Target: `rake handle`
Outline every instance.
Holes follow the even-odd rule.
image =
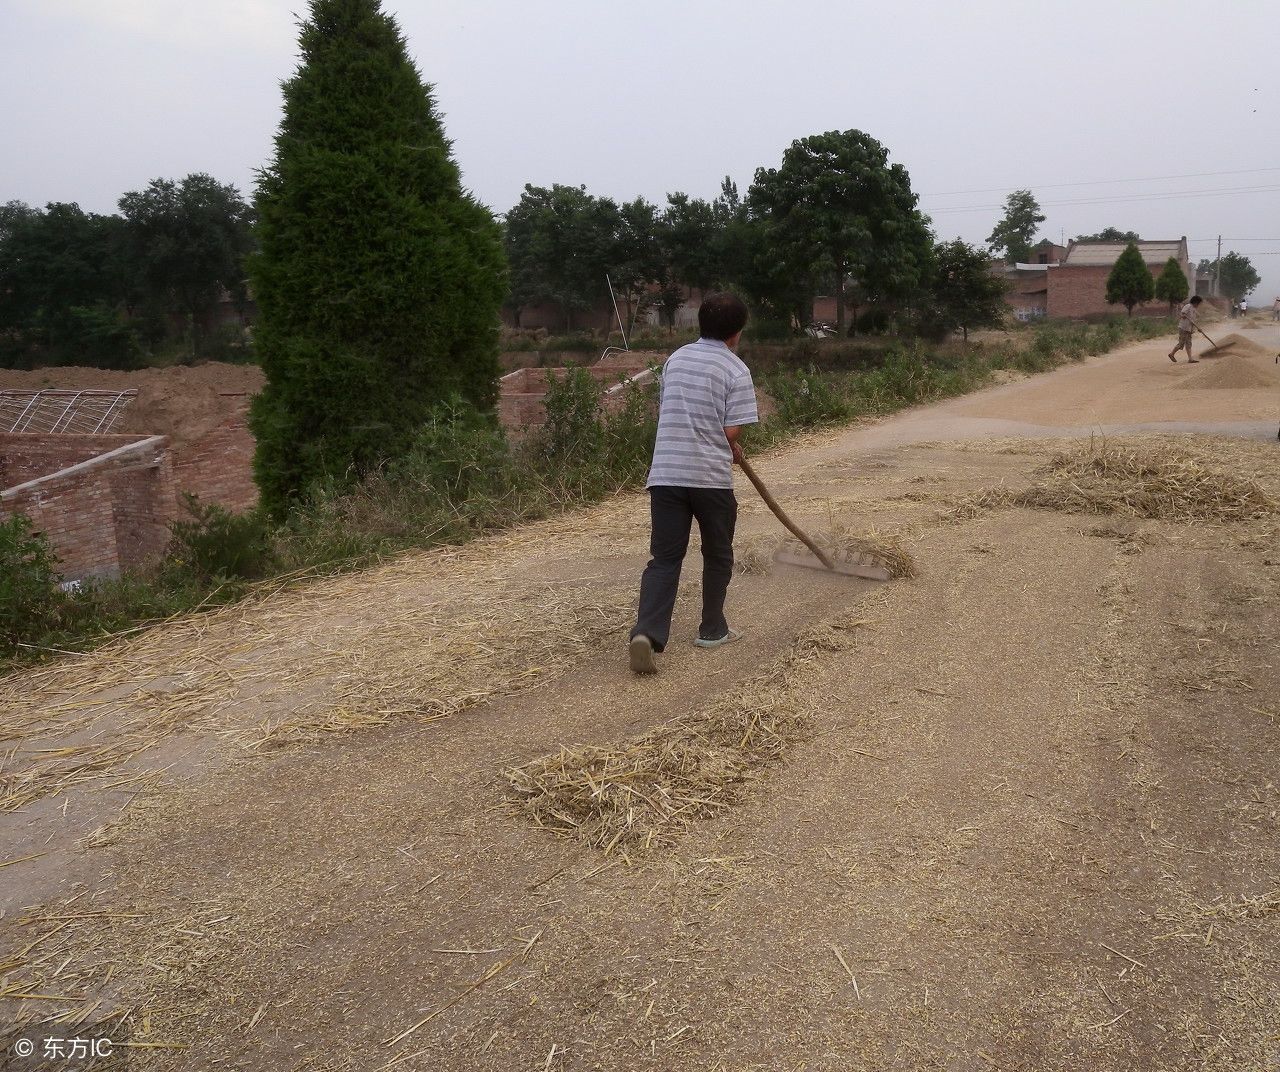
[[[1193,325],[1199,333],[1207,339],[1211,344],[1211,348],[1217,349],[1218,345],[1197,325]]]
[[[803,543],[828,570],[835,570],[834,563],[789,517],[776,501],[745,457],[739,457],[738,463],[766,504],[785,528]]]

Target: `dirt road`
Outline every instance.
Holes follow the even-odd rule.
[[[1173,431],[1209,469],[1258,481],[1275,496],[1280,370],[1262,351],[1233,366],[1169,364],[1165,339],[806,443],[758,462],[764,478],[803,523],[893,533],[914,556],[919,575],[880,586],[781,567],[736,578],[730,613],[747,638],[713,654],[694,650],[691,587],[656,680],[626,674],[624,639],[646,544],[646,501],[637,495],[450,551],[410,556],[360,575],[273,594],[0,684],[6,810],[0,813],[0,1001],[7,1017],[63,1017],[49,1031],[126,1019],[139,1069],[641,1070],[1263,1070],[1280,1063],[1280,675],[1276,655],[1280,516],[1196,522],[1091,515],[1007,505],[1053,453],[1098,433],[1161,454]],[[789,726],[774,752],[747,755],[744,782],[683,805],[649,842],[622,840],[610,854],[536,826],[514,798],[507,771],[584,743],[642,756],[655,728],[699,726],[727,700]],[[746,484],[739,490],[743,549],[775,529]],[[1248,333],[1273,357],[1280,330]],[[684,736],[687,757],[706,756],[705,742]]]

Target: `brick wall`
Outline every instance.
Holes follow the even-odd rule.
[[[1106,281],[1111,271],[1111,266],[1080,265],[1074,266],[1068,263],[1048,271],[1048,289],[1047,312],[1050,317],[1081,317],[1124,312],[1124,306],[1108,304],[1105,299]],[[1135,306],[1133,315],[1164,316],[1168,314],[1167,302],[1154,300],[1143,306]],[[1163,265],[1147,265],[1153,272],[1153,278],[1163,269]],[[1186,273],[1189,267],[1185,263],[1181,266]]]
[[[0,490],[54,473],[101,454],[108,450],[145,438],[137,435],[98,436],[92,435],[61,435],[53,436],[8,433],[0,435]]]
[[[190,491],[204,500],[237,511],[251,510],[258,502],[258,490],[253,479],[252,463],[256,445],[247,423],[249,396],[241,396],[244,400],[234,413],[210,431],[188,443],[180,443],[173,448],[174,479],[178,492]]]
[[[145,565],[161,553],[169,540],[168,523],[174,513],[175,493],[167,439],[163,437],[128,436],[0,436],[0,451],[7,457],[42,457],[52,466],[60,458],[70,465],[0,491],[0,515],[25,514],[37,530],[45,534],[61,560],[61,572],[69,579],[118,576],[120,572]],[[91,458],[82,457],[87,449],[94,448]]]

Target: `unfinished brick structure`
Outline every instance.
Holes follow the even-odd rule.
[[[172,447],[175,485],[179,491],[189,491],[198,495],[201,500],[237,511],[251,510],[258,502],[258,491],[253,479],[252,463],[256,444],[247,422],[248,396],[240,396],[243,400],[234,412],[209,431],[187,443],[177,443]]]
[[[499,420],[509,437],[518,438],[541,427],[546,419],[544,399],[551,381],[565,378],[572,371],[567,368],[522,368],[509,373],[499,381],[500,390],[498,406]],[[648,368],[662,365],[667,355],[660,353],[628,351],[614,351],[594,364],[583,368],[601,387],[605,394],[604,405],[616,404],[622,400],[621,385],[629,379],[637,383],[646,382]]]
[[[0,435],[0,486],[0,516],[22,513],[47,537],[61,560],[60,570],[68,580],[119,576],[120,572],[146,565],[162,553],[169,540],[169,523],[176,513],[176,494],[167,438],[159,436],[117,435],[44,435],[19,433]]]
[[[170,523],[184,515],[182,494],[191,491],[203,501],[239,511],[250,509],[257,503],[257,490],[252,478],[253,437],[247,426],[248,393],[224,392],[226,415],[217,423],[192,430],[175,425],[174,437],[134,434],[0,433],[0,518],[21,512],[47,537],[60,560],[59,570],[69,580],[116,576],[155,563],[170,542]]]

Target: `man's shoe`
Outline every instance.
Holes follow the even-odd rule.
[[[632,638],[629,645],[630,669],[636,674],[652,674],[658,672],[652,642],[649,637],[639,634]]]
[[[704,638],[700,636],[694,640],[694,644],[698,647],[706,649],[717,648],[741,639],[742,632],[729,628],[725,634],[717,638]]]
[[[1188,363],[1199,363],[1199,359],[1192,358],[1188,358]]]
[[[1167,354],[1172,363],[1177,363],[1176,357],[1174,353]]]

